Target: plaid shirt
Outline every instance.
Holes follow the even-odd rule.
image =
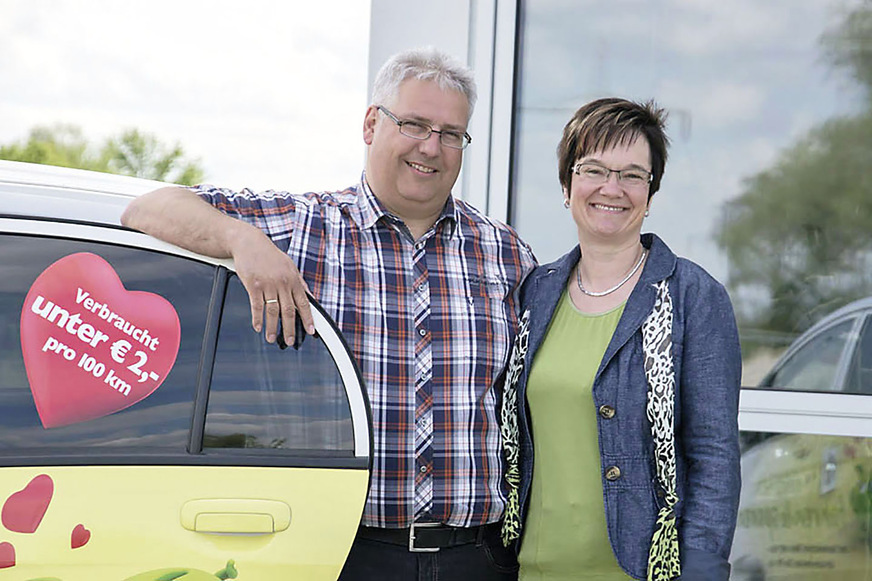
[[[339,192],[292,195],[286,192],[233,192],[201,185],[197,192],[214,206],[263,230],[293,258],[315,297],[337,323],[357,359],[366,384],[373,417],[374,457],[370,489],[362,523],[369,526],[404,528],[415,520],[440,522],[463,527],[495,522],[506,507],[497,408],[501,387],[498,383],[517,327],[519,285],[536,263],[531,250],[511,228],[488,218],[464,202],[450,198],[436,224],[416,242],[402,221],[386,212],[363,179],[361,185]]]

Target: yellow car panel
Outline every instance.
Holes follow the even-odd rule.
[[[337,577],[352,542],[364,503],[368,471],[294,468],[93,466],[89,467],[5,468],[0,477],[0,495],[5,500],[24,489],[38,476],[50,477],[54,489],[39,524],[31,534],[0,530],[0,539],[14,546],[16,565],[0,571],[0,579],[22,581],[48,577],[66,581],[118,581],[160,570],[216,572],[232,560],[240,580],[331,580]],[[277,523],[275,532],[250,532],[251,524],[267,518]],[[203,533],[190,530],[193,516],[196,529],[205,515],[207,524]],[[27,499],[31,509],[38,509],[39,499]],[[195,579],[188,574],[179,580]]]

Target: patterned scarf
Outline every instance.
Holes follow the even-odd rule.
[[[657,479],[665,494],[665,506],[659,510],[649,552],[647,581],[668,581],[680,575],[678,539],[675,510],[678,499],[676,487],[676,469],[674,435],[674,367],[672,355],[672,331],[673,307],[666,280],[656,284],[657,296],[654,307],[642,328],[645,371],[649,389],[646,410],[651,427],[655,450]],[[521,316],[519,333],[514,343],[507,370],[501,413],[501,428],[502,444],[507,463],[506,476],[508,499],[501,535],[506,547],[521,536],[520,491],[520,458],[517,390],[529,344],[529,309]]]

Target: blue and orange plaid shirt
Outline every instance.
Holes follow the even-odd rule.
[[[370,527],[405,528],[416,520],[466,527],[498,521],[506,507],[497,408],[502,386],[499,382],[517,328],[519,285],[536,264],[533,252],[510,227],[491,219],[464,202],[450,197],[439,219],[423,237],[415,241],[402,221],[388,213],[369,189],[364,176],[360,185],[341,191],[293,195],[286,192],[234,192],[202,185],[195,191],[221,211],[257,226],[292,257],[317,300],[337,323],[356,358],[366,384],[373,417],[373,475],[362,523]]]

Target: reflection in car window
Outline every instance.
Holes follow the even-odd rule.
[[[197,375],[214,268],[191,260],[149,251],[100,243],[32,236],[0,235],[0,260],[4,273],[0,280],[0,451],[27,454],[27,450],[53,447],[81,452],[81,448],[98,449],[127,448],[185,453],[189,439]],[[27,377],[19,335],[21,310],[30,287],[43,271],[59,259],[80,252],[94,253],[110,263],[128,291],[145,291],[161,295],[173,305],[180,319],[181,342],[174,366],[158,389],[148,397],[128,408],[100,418],[49,429],[42,426]]]
[[[299,348],[289,347],[283,350],[276,344],[267,343],[261,334],[253,333],[248,296],[238,278],[233,275],[229,282],[220,328],[206,421],[204,448],[269,448],[308,452],[353,453],[354,446],[350,408],[341,376],[327,348],[319,338],[306,336]]]
[[[826,329],[796,351],[773,375],[765,384],[769,387],[803,391],[815,391],[822,392],[840,390],[837,381],[840,360],[856,319],[850,319]]]
[[[872,394],[872,317],[867,317],[863,326],[856,349],[853,354],[852,359],[845,381],[845,391],[851,393]]]

